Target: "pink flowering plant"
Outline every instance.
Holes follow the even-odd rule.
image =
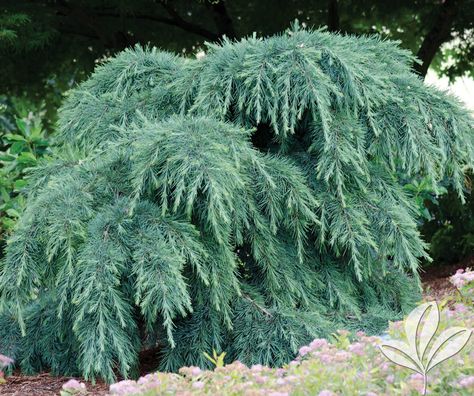
[[[4,383],[5,383],[5,375],[3,370],[13,364],[14,360],[2,354],[0,354],[0,385]]]
[[[75,379],[71,379],[63,385],[60,394],[60,396],[76,396],[85,395],[88,393],[85,384]]]
[[[352,335],[346,331],[339,331],[329,339],[315,339],[308,345],[301,347],[297,357],[286,366],[279,368],[271,368],[260,365],[248,367],[238,361],[218,367],[211,371],[203,370],[198,367],[184,367],[179,370],[179,374],[157,373],[147,375],[136,381],[127,380],[111,385],[110,390],[111,395],[141,395],[148,396],[163,395],[228,395],[269,396],[310,395],[326,396],[345,395],[393,395],[410,396],[419,395],[423,389],[423,376],[391,362],[383,356],[378,347],[383,341],[382,337],[365,335],[362,331]],[[433,369],[430,373],[430,380],[427,395],[454,395],[465,396],[474,394],[474,347],[471,339],[461,352]],[[465,303],[465,297],[471,295],[474,289],[470,270],[459,272],[453,277],[463,292],[455,298],[454,303],[441,304],[439,331],[456,326],[472,329],[474,325],[474,306]],[[383,338],[402,339],[404,335],[403,322],[391,322],[388,332]]]
[[[474,271],[470,268],[464,269],[458,269],[454,275],[450,277],[450,281],[457,289],[460,297],[462,301],[466,304],[472,305],[474,302]]]

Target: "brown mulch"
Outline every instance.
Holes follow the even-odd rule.
[[[43,373],[35,376],[15,375],[8,376],[5,384],[0,384],[0,395],[17,396],[55,396],[59,395],[62,385],[68,381],[72,377],[56,377],[52,376],[48,373]],[[86,382],[87,390],[90,395],[105,396],[108,390],[108,385],[98,382],[94,385]],[[78,378],[79,381],[83,382],[84,381]]]
[[[14,374],[6,378],[6,383],[0,385],[0,395],[17,396],[55,396],[59,395],[63,384],[73,377],[58,377],[52,376],[48,373],[44,373],[34,376],[29,376],[23,375],[19,372],[14,372]],[[140,376],[157,370],[157,359],[158,349],[151,349],[140,353]],[[75,379],[86,384],[88,396],[104,396],[108,394],[109,386],[100,380],[93,384],[80,378]]]
[[[14,375],[8,376],[5,384],[0,384],[0,395],[17,396],[58,396],[63,384],[68,381],[71,377],[55,377],[51,376],[47,373],[43,373],[36,376],[26,376],[16,373]],[[474,268],[474,255],[460,263],[429,268],[426,272],[421,274],[425,296],[431,300],[435,299],[440,300],[446,295],[451,293],[456,290],[453,285],[449,282],[449,277],[455,273],[458,268],[465,268],[469,267]],[[107,395],[108,385],[102,382],[98,382],[94,385],[85,381],[89,395],[103,396]],[[156,362],[155,357],[156,350],[144,354],[141,360],[147,362],[142,369],[142,374],[153,371],[152,362]],[[78,378],[79,381],[84,382],[84,381]]]
[[[420,274],[422,279],[424,296],[429,300],[442,300],[445,296],[456,292],[456,288],[450,283],[449,278],[450,276],[454,275],[459,268],[474,268],[474,256],[471,256],[459,263],[428,268],[425,272]]]

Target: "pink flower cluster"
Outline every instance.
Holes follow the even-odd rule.
[[[62,387],[62,390],[61,395],[83,395],[87,394],[86,384],[82,383],[75,379],[71,379],[65,383]]]
[[[129,380],[124,380],[111,385],[109,389],[111,395],[123,396],[127,395],[160,394],[165,388],[168,393],[173,394],[177,390],[179,383],[184,377],[174,374],[158,373],[151,373],[139,378],[137,381]]]
[[[292,394],[309,394],[318,396],[333,396],[341,394],[362,394],[368,396],[374,396],[384,394],[417,394],[423,390],[424,382],[423,377],[393,363],[387,360],[380,351],[379,346],[385,338],[402,339],[404,335],[403,321],[391,322],[389,331],[381,337],[369,336],[362,332],[358,332],[354,335],[344,331],[338,331],[331,342],[325,339],[315,339],[308,345],[301,347],[296,358],[287,365],[279,368],[272,368],[258,364],[249,367],[238,361],[210,371],[194,366],[180,368],[179,374],[161,373],[148,374],[137,381],[125,380],[110,386],[110,394],[115,395],[154,396],[164,394],[184,396],[196,396],[204,394],[227,396],[231,395],[260,396],[288,396]],[[474,358],[474,345],[468,345],[460,354],[444,363],[430,372],[428,384],[428,393],[434,389],[441,389],[439,394],[449,394],[454,387],[460,396],[473,394],[474,386],[474,376],[460,369],[469,366]],[[455,293],[455,303],[441,312],[440,332],[446,328],[460,326],[474,329],[474,307],[466,302],[466,287],[462,293]],[[458,285],[468,285],[467,281],[471,282],[472,270],[460,271],[454,276]]]
[[[0,354],[0,384],[4,383],[5,382],[4,375],[2,368],[6,367],[10,365],[14,362],[13,359],[10,358],[4,355]]]
[[[13,359],[10,358],[4,355],[0,354],[0,368],[6,367],[10,365],[14,362]]]
[[[110,392],[114,395],[121,395],[119,396],[126,395],[137,394],[142,393],[139,388],[138,384],[136,381],[128,380],[123,380],[110,386]]]
[[[461,379],[459,382],[459,386],[462,388],[474,388],[474,375],[472,376],[466,377]]]
[[[323,349],[329,345],[327,340],[325,339],[314,339],[308,346],[304,346],[300,348],[299,353],[300,356],[304,356],[310,353]]]
[[[465,269],[458,269],[454,275],[450,277],[450,282],[459,289],[463,288],[466,285],[472,282],[474,282],[474,270],[473,272],[470,267]]]
[[[349,361],[354,355],[363,356],[367,354],[367,347],[370,346],[372,347],[380,342],[380,338],[366,336],[365,333],[360,331],[356,333],[358,340],[347,347],[347,349],[340,349],[335,345],[331,344],[330,345],[326,339],[314,339],[308,346],[304,346],[299,349],[299,355],[297,359],[289,364],[299,365],[300,360],[305,357],[308,358],[316,358],[325,364]],[[348,337],[349,333],[342,331],[338,331],[339,335],[343,337]]]

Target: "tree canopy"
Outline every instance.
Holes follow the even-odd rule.
[[[378,33],[385,37],[397,40],[420,59],[422,63],[413,65],[421,75],[425,75],[430,65],[452,78],[472,72],[473,52],[474,4],[472,0],[400,0],[394,1],[310,0],[269,0],[255,1],[241,0],[225,1],[197,0],[193,1],[173,0],[4,0],[0,23],[0,45],[2,56],[0,74],[8,77],[0,80],[2,90],[16,94],[28,91],[44,97],[45,89],[48,93],[67,90],[77,81],[81,81],[93,68],[96,60],[138,43],[155,45],[166,50],[192,52],[206,41],[215,41],[225,36],[231,39],[244,37],[256,33],[260,35],[273,34],[286,28],[291,21],[297,18],[308,26],[327,26],[329,31],[360,34]],[[441,51],[442,45],[454,39],[457,44]],[[442,66],[440,60],[449,58],[449,62]]]

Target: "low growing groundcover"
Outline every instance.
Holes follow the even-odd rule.
[[[110,395],[141,395],[145,396],[166,395],[216,395],[229,396],[234,395],[265,396],[312,395],[326,396],[345,395],[420,395],[423,389],[423,377],[404,367],[398,366],[386,359],[379,350],[379,346],[383,341],[381,337],[365,335],[362,331],[352,335],[346,331],[339,331],[329,339],[315,339],[309,345],[301,347],[297,358],[282,368],[271,368],[260,365],[247,366],[237,361],[211,370],[202,370],[197,367],[184,367],[179,370],[179,374],[159,373],[148,374],[136,381],[127,380],[119,382],[110,386]],[[461,352],[437,366],[428,373],[427,395],[452,395],[465,396],[474,394],[474,344],[471,338]],[[454,293],[445,297],[440,303],[441,319],[435,337],[446,329],[458,326],[471,330],[474,328],[474,271],[460,270],[450,279],[457,289]],[[75,394],[86,394],[85,385],[73,380],[64,385],[63,390],[64,395]],[[390,323],[389,334],[390,339],[400,340],[404,338],[404,323],[400,321]]]

